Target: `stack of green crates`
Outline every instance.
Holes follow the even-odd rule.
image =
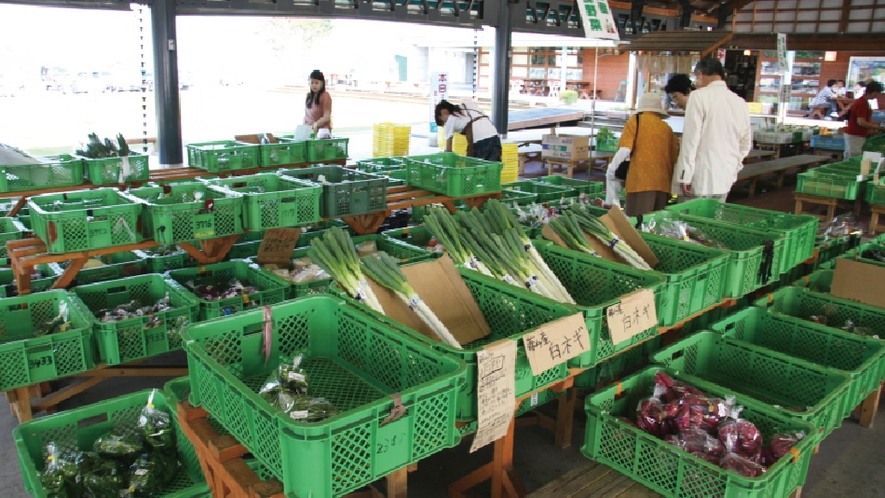
[[[197,294],[196,298],[199,303],[199,321],[217,317],[230,315],[248,308],[264,306],[280,302],[286,299],[289,282],[269,273],[262,272],[258,266],[242,260],[234,260],[192,268],[185,268],[168,271],[169,277],[185,287],[191,289],[203,285],[209,285],[220,288],[226,288],[233,279],[237,279],[244,285],[254,285],[259,289],[257,292],[234,297],[216,300],[204,300]]]
[[[332,218],[362,214],[385,210],[387,206],[387,187],[388,181],[386,177],[344,168],[339,166],[319,166],[304,168],[283,170],[279,171],[281,175],[307,181],[317,185],[321,185],[323,190],[320,207],[320,212],[323,218]]]
[[[145,154],[130,153],[128,156],[122,157],[98,158],[80,158],[83,162],[86,178],[94,185],[102,186],[130,182],[145,181],[150,178],[149,163],[149,156]]]
[[[228,140],[187,144],[188,166],[215,173],[255,168],[259,166],[259,145],[236,141]]]
[[[85,314],[91,316],[101,361],[108,365],[120,364],[176,350],[182,347],[181,331],[196,320],[198,304],[196,298],[179,284],[159,274],[146,274],[135,277],[77,286],[72,291]],[[134,301],[140,307],[151,306],[168,296],[171,309],[151,315],[136,316],[120,320],[103,320],[103,312]]]
[[[277,143],[259,144],[259,159],[258,166],[265,167],[298,164],[306,163],[306,142],[279,137]]]
[[[44,291],[49,289],[53,284],[61,273],[61,269],[56,265],[38,265],[33,273],[30,288],[31,293]],[[0,297],[10,297],[18,295],[18,284],[14,272],[12,268],[0,268]],[[39,276],[41,278],[33,278]]]
[[[501,177],[502,163],[485,161],[480,159],[461,156],[452,152],[445,152],[436,154],[423,156],[407,156],[406,161],[408,172],[408,184],[414,186],[434,192],[453,197],[466,197],[481,194],[501,191]]]
[[[238,234],[243,232],[243,194],[198,182],[155,187],[145,187],[129,190],[128,195],[145,205],[143,216],[143,231],[147,239],[151,238],[159,244],[166,245]]]
[[[885,205],[885,178],[880,178],[876,181],[870,180],[865,187],[865,200],[870,204],[881,205]]]
[[[128,434],[138,433],[139,414],[149,401],[158,409],[167,412],[172,419],[176,419],[175,407],[165,399],[163,391],[155,390],[146,390],[117,397],[86,406],[69,410],[23,423],[14,429],[13,435],[26,491],[40,498],[45,498],[48,494],[41,481],[41,474],[45,465],[45,446],[52,442],[60,449],[62,458],[70,458],[77,451],[92,451],[94,440],[112,431]],[[178,456],[181,463],[171,481],[162,491],[151,495],[155,498],[193,498],[205,495],[208,491],[206,484],[196,478],[203,473],[198,462]],[[179,440],[179,456],[181,452],[181,445],[188,442]],[[116,496],[118,490],[109,490]]]
[[[569,197],[576,197],[579,193],[574,189],[566,185],[561,186],[545,183],[525,180],[504,184],[501,186],[504,191],[513,191],[530,193],[535,195],[537,202],[559,201],[564,198]]]
[[[789,496],[805,482],[814,446],[819,442],[819,438],[810,425],[723,386],[709,385],[698,386],[709,395],[723,398],[736,393],[736,402],[744,407],[740,417],[753,423],[761,432],[763,441],[769,441],[772,436],[786,431],[803,432],[807,435],[795,447],[795,458],[781,458],[760,477],[748,478],[698,458],[624,421],[623,418],[634,420],[638,403],[653,394],[656,373],[661,370],[676,380],[694,384],[696,380],[667,369],[650,367],[588,396],[585,402],[587,418],[585,442],[581,450],[586,457],[609,466],[666,497],[673,498],[743,497],[754,498]]]
[[[797,175],[796,192],[825,197],[849,200],[854,200],[863,195],[863,186],[872,176],[860,177],[860,162],[852,160],[829,164]]]
[[[53,290],[21,296],[4,298],[0,313],[0,390],[5,391],[76,374],[95,368],[92,321],[75,303],[74,299],[64,290]],[[58,317],[66,318],[69,323],[64,331],[40,336],[39,331]]]
[[[376,158],[369,160],[357,161],[357,169],[366,172],[389,177],[388,187],[402,186],[407,185],[408,173],[405,164],[405,157],[387,157],[385,158]]]
[[[417,340],[395,325],[381,321],[332,296],[312,296],[270,307],[269,312],[257,309],[191,326],[185,333],[192,389],[191,401],[207,410],[281,481],[286,494],[324,498],[342,496],[392,472],[461,442],[456,427],[456,398],[465,376],[465,363],[453,356],[441,354],[423,340]],[[256,394],[279,364],[290,363],[294,356],[307,352],[301,366],[305,369],[311,395],[325,398],[340,412],[337,416],[313,423],[297,422]],[[408,408],[404,415],[388,423],[384,420],[395,406],[395,398]],[[273,323],[271,341],[259,332],[269,318]],[[264,361],[266,347],[271,361]]]
[[[125,251],[106,254],[95,258],[102,263],[102,266],[81,269],[74,278],[76,284],[80,285],[140,275],[147,272],[147,262],[142,255],[135,251]],[[45,269],[54,274],[61,275],[67,268],[70,262],[66,261],[59,263],[50,263],[46,265],[38,265],[40,269]]]
[[[198,266],[198,262],[184,250],[176,246],[162,246],[154,248],[132,251],[144,260],[147,265],[147,272],[161,274],[173,269]]]
[[[320,220],[320,199],[324,188],[315,184],[270,173],[265,173],[225,179],[208,180],[207,183],[242,194],[244,199],[244,210],[245,228],[251,231],[306,225]]]
[[[590,196],[602,195],[604,190],[604,186],[603,182],[590,181],[570,178],[560,175],[551,175],[533,179],[530,181],[545,183],[570,188],[575,190],[580,194],[586,194]]]
[[[15,240],[23,238],[24,233],[28,231],[26,227],[16,218],[10,217],[0,217],[0,260],[5,261],[8,255],[7,253],[6,242],[10,240]]]
[[[55,187],[77,186],[83,184],[83,164],[80,159],[70,155],[59,155],[38,158],[41,162],[37,164],[11,165],[0,164],[0,192],[16,192]]]
[[[142,204],[136,199],[113,188],[99,188],[89,190],[37,195],[29,198],[28,204],[34,231],[46,245],[48,252],[54,254],[105,248],[142,242],[143,237],[139,229],[139,220],[142,210]]]

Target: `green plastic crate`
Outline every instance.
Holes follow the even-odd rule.
[[[431,232],[425,226],[414,226],[398,229],[393,229],[382,232],[382,235],[398,241],[404,242],[420,248],[426,248],[434,238]]]
[[[811,215],[798,215],[731,204],[722,203],[713,199],[696,199],[684,203],[668,206],[667,210],[679,213],[689,220],[699,217],[722,222],[781,233],[785,236],[785,244],[784,255],[781,259],[781,274],[814,256],[815,239],[819,221],[818,217]]]
[[[387,206],[387,193],[388,179],[383,176],[348,169],[338,166],[319,166],[313,167],[283,170],[278,173],[282,175],[307,181],[317,185],[321,185],[323,189],[320,207],[320,212],[323,218],[331,218],[356,215],[385,210]]]
[[[805,288],[814,293],[829,294],[831,289],[834,272],[834,270],[828,269],[820,269],[795,281],[792,285],[801,288]]]
[[[819,439],[811,426],[760,405],[742,395],[717,386],[700,386],[707,394],[723,397],[736,393],[737,403],[745,406],[740,416],[752,422],[762,433],[763,441],[767,443],[773,435],[785,431],[804,431],[807,435],[794,447],[798,452],[797,458],[783,457],[758,478],[747,478],[735,472],[722,469],[671,445],[623,421],[619,417],[634,418],[638,402],[652,394],[655,375],[660,369],[677,379],[692,383],[693,380],[666,369],[651,367],[586,397],[585,405],[587,419],[585,442],[581,450],[586,457],[609,466],[668,498],[757,498],[786,497],[805,483],[813,450]]]
[[[862,150],[867,151],[885,153],[885,137],[881,136],[871,137],[866,139],[863,146]]]
[[[511,205],[514,203],[520,205],[528,205],[537,202],[538,195],[535,193],[504,188],[502,191],[501,202],[507,203]]]
[[[136,276],[147,273],[147,263],[142,256],[134,251],[127,251],[107,254],[97,257],[105,266],[81,269],[74,278],[75,285],[81,285],[104,281]],[[70,261],[60,263],[51,263],[44,266],[51,268],[53,273],[60,275],[66,270]]]
[[[94,440],[114,429],[127,433],[136,433],[139,415],[153,393],[152,401],[156,408],[167,411],[175,419],[175,408],[167,403],[162,390],[144,390],[40,418],[23,423],[13,430],[13,437],[26,490],[38,498],[48,498],[39,478],[44,466],[43,446],[51,442],[58,446],[63,457],[78,451],[91,451]],[[157,498],[193,498],[206,495],[207,485],[195,480],[192,476],[198,475],[202,472],[198,465],[195,469],[192,461],[178,459],[182,463],[171,482],[160,493],[151,495]]]
[[[815,270],[819,269],[822,265],[832,260],[843,253],[859,245],[861,240],[861,233],[857,233],[846,236],[838,237],[828,237],[820,236],[816,237],[816,241],[817,259],[814,265]]]
[[[320,220],[320,200],[323,190],[321,186],[311,183],[270,173],[265,173],[226,179],[209,180],[207,183],[242,194],[244,201],[244,227],[251,231],[259,231],[276,228],[293,227],[313,223]]]
[[[139,220],[143,205],[135,199],[112,188],[98,188],[98,189],[39,195],[30,197],[28,201],[34,232],[45,244],[49,253],[55,254],[104,248],[141,242],[143,238],[140,228]]]
[[[566,197],[573,197],[577,196],[577,191],[570,187],[530,181],[526,180],[503,184],[501,189],[535,194],[537,202],[541,202],[558,201]]]
[[[548,241],[532,240],[533,244],[550,269],[554,273],[577,304],[567,306],[583,313],[590,340],[590,350],[569,361],[569,367],[588,368],[629,348],[659,335],[657,327],[652,327],[618,344],[612,343],[605,315],[605,309],[619,303],[622,296],[642,288],[650,290],[655,294],[656,309],[663,309],[664,290],[664,279],[661,274],[641,270],[557,246]],[[514,286],[516,292],[529,294],[535,299],[551,303],[556,302]],[[664,317],[659,314],[659,323]]]
[[[481,194],[501,191],[501,177],[502,163],[461,156],[452,152],[445,152],[436,154],[423,156],[410,156],[406,158],[407,167],[409,176],[408,181],[409,185],[417,187],[452,197],[466,197]]]
[[[885,204],[885,182],[881,177],[878,182],[869,181],[865,186],[865,200],[870,204],[882,205]]]
[[[6,246],[6,241],[21,239],[28,230],[17,218],[7,217],[0,217],[0,258],[6,258],[8,254]]]
[[[596,194],[602,194],[604,191],[604,183],[600,182],[569,178],[561,175],[550,175],[536,178],[529,181],[544,183],[571,188],[575,190],[580,194],[587,194],[592,196]]]
[[[0,308],[0,390],[5,391],[79,373],[95,368],[94,348],[92,343],[93,333],[90,320],[76,305],[75,301],[63,290],[54,290],[15,297],[5,297]],[[36,328],[58,316],[62,304],[66,306],[71,326],[67,331],[36,338],[33,333]]]
[[[700,229],[705,233],[728,248],[729,257],[724,295],[727,298],[740,298],[765,285],[776,282],[779,276],[785,241],[781,234],[700,218],[690,220],[690,225]],[[682,219],[677,213],[660,211],[644,215],[644,222],[649,224],[652,220],[671,219]],[[697,243],[679,242],[687,247],[696,247]]]
[[[364,172],[384,174],[385,172],[405,170],[405,157],[380,157],[367,160],[356,161],[357,169]]]
[[[607,359],[575,376],[575,388],[596,390],[597,385],[603,384],[607,385],[622,378],[625,373],[647,364],[646,346],[655,342],[653,339],[623,351],[616,356]],[[654,352],[658,351],[657,347]]]
[[[850,300],[838,298],[824,293],[814,292],[807,288],[795,287],[784,287],[765,297],[758,299],[753,305],[766,309],[771,313],[779,314],[806,320],[810,320],[812,316],[827,316],[827,326],[842,329],[849,320],[856,326],[871,330],[880,338],[885,339],[885,335],[881,331],[885,330],[885,309],[859,303]]]
[[[138,250],[132,251],[145,260],[148,273],[165,273],[170,270],[182,268],[198,266],[200,263],[182,249],[176,247],[177,251],[171,254],[161,255],[155,252],[154,249]]]
[[[536,409],[541,406],[557,399],[566,393],[566,391],[557,392],[551,389],[545,389],[545,390],[532,394],[521,401],[517,407],[514,416],[517,417]]]
[[[383,251],[399,261],[400,266],[433,259],[441,255],[410,244],[392,239],[379,234],[351,237],[355,245],[369,241],[374,241],[378,250]],[[287,294],[287,300],[314,294],[326,294],[334,280],[326,279],[303,283],[297,283],[286,280],[290,285]],[[303,247],[294,249],[291,260],[308,256],[309,247]],[[257,264],[256,257],[248,258],[248,262]],[[268,274],[274,273],[261,267],[261,272]]]
[[[259,166],[259,145],[227,140],[229,141],[219,141],[188,144],[186,148],[188,156],[188,166],[212,172],[223,172],[254,168]]]
[[[133,153],[128,156],[92,159],[81,157],[86,177],[92,184],[102,186],[130,182],[148,181],[150,177],[149,164],[149,155]],[[124,160],[129,162],[129,173],[124,176]]]
[[[871,250],[885,252],[885,243],[881,242],[869,242],[857,246],[851,249],[848,249],[826,263],[822,263],[821,268],[835,269],[836,262],[840,259],[847,259],[877,266],[885,266],[885,262],[876,259],[863,257],[862,254],[866,251]]]
[[[198,240],[212,239],[243,232],[243,194],[202,183],[183,183],[175,185],[158,187],[145,187],[129,190],[127,194],[144,204],[143,219],[143,231],[147,238],[151,238],[160,244],[167,245]]]
[[[68,155],[57,155],[37,158],[42,162],[38,164],[14,165],[0,165],[0,192],[15,192],[54,187],[77,186],[83,184],[84,176],[82,161],[78,158]]]
[[[711,326],[711,330],[736,339],[840,371],[851,379],[843,416],[849,416],[852,410],[872,392],[876,391],[885,376],[885,343],[805,321],[801,321],[768,313],[761,308],[751,307],[729,316]]]
[[[703,331],[683,339],[651,356],[654,362],[684,374],[685,380],[704,391],[716,386],[735,391],[768,406],[781,415],[803,421],[813,426],[825,436],[841,425],[850,387],[850,379],[843,373],[777,352],[725,337],[713,332]]]
[[[139,276],[75,287],[72,292],[79,299],[78,303],[91,318],[101,361],[108,365],[115,365],[153,356],[182,348],[181,331],[188,325],[196,321],[198,304],[196,298],[179,284],[159,274],[148,274]],[[168,295],[173,309],[153,315],[154,319],[159,319],[159,325],[148,328],[151,316],[141,316],[113,322],[102,322],[94,313],[134,301],[141,306],[151,305]]]
[[[306,146],[306,150],[307,162],[319,162],[332,160],[345,159],[348,157],[348,152],[349,138],[334,137],[330,139],[320,140],[309,140],[305,142]]]
[[[860,192],[862,183],[858,181],[855,175],[841,173],[829,171],[819,171],[820,168],[813,170],[797,174],[797,181],[796,192],[824,197],[851,200],[857,199]]]
[[[45,274],[45,278],[31,280],[31,293],[40,292],[47,290],[51,287],[60,274],[58,266],[52,267],[49,265],[38,265],[37,269]],[[14,273],[11,268],[0,268],[0,298],[18,296],[18,286],[16,282]]]
[[[594,150],[606,152],[617,152],[619,149],[619,138],[613,138],[608,140],[595,140],[595,145]]]
[[[216,300],[204,300],[196,296],[199,306],[199,321],[207,320],[211,318],[229,315],[239,312],[246,308],[264,306],[281,302],[286,298],[288,282],[273,275],[262,271],[257,265],[241,260],[227,261],[194,268],[184,268],[170,271],[167,275],[186,288],[189,288],[188,282],[192,282],[196,286],[203,285],[226,286],[230,280],[234,278],[238,279],[245,285],[255,285],[260,291],[251,294]]]
[[[515,393],[517,397],[545,388],[567,378],[568,374],[567,364],[562,363],[534,377],[527,359],[521,339],[524,334],[546,323],[574,314],[576,310],[572,307],[549,300],[470,270],[459,269],[460,274],[472,294],[491,329],[491,334],[485,338],[463,345],[463,349],[459,350],[427,337],[416,331],[406,329],[409,335],[422,341],[431,343],[433,348],[445,355],[462,359],[467,365],[466,383],[459,387],[457,402],[457,421],[463,422],[475,421],[477,417],[477,367],[476,352],[493,342],[507,338],[518,341],[518,353],[515,369]],[[386,323],[391,323],[398,327],[403,326],[351,299],[340,288],[337,293],[354,306]]]
[[[435,453],[458,444],[460,438],[455,428],[456,396],[465,374],[464,362],[433,350],[426,342],[416,340],[396,327],[378,321],[333,296],[312,296],[270,307],[274,327],[269,362],[265,362],[263,326],[266,310],[257,309],[191,326],[185,331],[193,401],[207,410],[283,482],[284,492],[317,498],[340,496]],[[308,373],[311,395],[325,397],[342,413],[316,423],[297,422],[268,405],[257,393],[272,370],[304,349],[309,352],[302,365]],[[383,420],[391,411],[397,393],[408,410],[400,419],[385,424]]]
[[[281,138],[278,143],[262,144],[259,145],[259,157],[258,166],[266,167],[297,164],[301,164],[306,162],[306,142],[292,140]]]

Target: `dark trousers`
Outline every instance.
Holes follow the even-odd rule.
[[[502,152],[501,142],[499,136],[494,136],[474,143],[472,157],[495,162],[501,162]]]

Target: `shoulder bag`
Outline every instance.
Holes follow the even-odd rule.
[[[626,180],[630,164],[630,159],[623,161],[619,164],[615,173],[615,177],[620,180],[624,181]],[[636,119],[637,123],[636,130],[634,137],[633,147],[631,149],[631,157],[635,150],[636,145],[636,141],[638,137],[640,125],[640,114],[636,113]]]

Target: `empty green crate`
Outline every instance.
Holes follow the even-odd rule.
[[[608,152],[617,152],[619,148],[619,138],[613,138],[608,140],[595,140],[594,150]]]
[[[193,402],[207,410],[281,481],[286,493],[317,498],[340,496],[435,453],[458,444],[460,438],[455,428],[456,396],[465,374],[465,362],[441,354],[392,325],[381,322],[332,296],[312,296],[270,307],[273,341],[266,345],[263,332],[266,310],[254,310],[192,326],[185,331]],[[324,397],[340,411],[339,415],[314,423],[297,422],[256,395],[272,371],[303,351],[308,351],[302,365],[308,376],[311,395]],[[394,406],[393,395],[397,394],[408,411],[398,420],[384,423]],[[264,349],[270,347],[270,362],[265,361]]]
[[[834,272],[834,270],[828,269],[820,269],[795,281],[792,285],[801,288],[805,288],[812,292],[824,294],[829,294],[831,289]]]
[[[0,390],[4,391],[68,376],[95,368],[93,334],[90,320],[76,305],[74,300],[63,290],[54,290],[15,297],[5,297],[0,308]],[[64,309],[71,324],[66,331],[37,337],[37,330],[60,315]]]
[[[476,352],[493,342],[507,338],[518,341],[518,353],[515,369],[515,390],[516,397],[544,388],[567,378],[568,374],[567,364],[562,363],[535,376],[530,367],[521,340],[524,334],[546,323],[574,314],[576,310],[572,307],[529,293],[511,285],[466,269],[458,269],[491,329],[489,336],[462,346],[460,350],[429,338],[416,331],[407,329],[410,336],[431,343],[432,347],[445,355],[462,359],[467,365],[466,383],[459,387],[457,402],[457,421],[468,422],[477,419],[477,365]],[[338,293],[352,304],[382,321],[389,322],[388,318],[351,299],[339,289]]]
[[[141,242],[143,237],[139,228],[139,220],[143,206],[135,199],[112,188],[98,188],[98,189],[39,195],[28,198],[28,204],[34,231],[46,245],[48,252],[55,254],[104,248]]]
[[[781,234],[700,218],[690,220],[690,225],[699,229],[716,241],[728,248],[729,256],[724,298],[740,298],[761,287],[778,280],[785,241]],[[660,211],[645,215],[644,223],[664,219],[681,219],[677,213]],[[692,247],[698,244],[679,242]]]
[[[812,215],[798,215],[731,204],[723,203],[713,199],[696,199],[691,201],[670,206],[665,209],[682,214],[687,221],[697,217],[711,219],[717,221],[781,233],[785,236],[785,251],[781,263],[781,273],[813,257],[816,233],[820,219]]]
[[[860,192],[862,182],[858,181],[855,175],[823,171],[817,169],[806,172],[797,174],[797,181],[796,192],[824,197],[851,200],[856,200]]]
[[[306,162],[306,142],[284,139],[280,139],[279,143],[259,144],[259,159],[258,166],[265,167],[277,166],[295,164],[301,164]]]
[[[451,152],[445,152],[432,155],[422,156],[410,156],[406,158],[409,185],[453,197],[469,197],[475,195],[501,191],[501,178],[502,163],[461,156]]]
[[[758,299],[754,304],[773,313],[794,317],[804,320],[810,320],[812,316],[817,317],[825,316],[827,326],[842,329],[850,323],[867,331],[879,338],[885,338],[882,332],[885,328],[885,309],[835,297],[829,294],[814,292],[808,288],[794,287],[784,287],[765,297]]]
[[[870,181],[865,186],[865,200],[870,204],[882,205],[885,204],[885,182],[881,179],[877,182]]]
[[[731,315],[712,325],[711,330],[739,340],[840,371],[852,380],[846,400],[844,416],[846,416],[872,392],[876,391],[885,374],[885,342],[865,338],[825,326],[768,313],[761,308],[751,307]]]
[[[209,180],[208,183],[242,194],[244,199],[244,227],[252,232],[276,228],[291,227],[309,224],[320,220],[320,199],[324,188],[315,184],[270,173],[265,173],[226,179]]]
[[[211,172],[222,172],[254,168],[259,166],[259,145],[235,141],[217,141],[213,142],[193,143],[187,145],[188,165]]]
[[[74,281],[77,285],[81,285],[98,282],[122,278],[136,276],[147,273],[147,263],[142,256],[134,251],[127,251],[107,254],[94,258],[100,260],[105,266],[81,269],[76,275]],[[70,262],[50,263],[48,267],[55,267],[53,272],[60,276],[67,268]]]
[[[836,264],[839,259],[847,259],[877,266],[885,266],[885,262],[878,259],[862,256],[867,251],[878,251],[885,255],[885,243],[879,242],[868,242],[847,250],[837,256],[826,263],[822,263],[821,268],[834,269]]]
[[[818,269],[824,264],[830,261],[836,257],[860,244],[861,238],[861,233],[855,233],[847,236],[835,237],[828,237],[820,236],[816,237],[816,241],[817,259],[814,265],[814,270]]]
[[[850,379],[843,373],[777,352],[723,336],[714,332],[704,331],[685,338],[652,356],[654,362],[684,374],[685,380],[704,391],[716,386],[735,391],[770,407],[779,414],[811,424],[825,436],[841,425],[850,387]]]
[[[735,393],[737,403],[744,406],[741,417],[753,423],[760,431],[766,444],[777,433],[802,431],[808,435],[796,444],[797,454],[784,457],[772,466],[761,477],[749,478],[735,472],[728,471],[690,454],[624,421],[620,417],[634,419],[638,402],[653,393],[655,375],[660,369],[677,380],[693,383],[692,379],[680,375],[670,370],[650,367],[588,396],[585,402],[587,421],[584,446],[580,449],[586,457],[611,467],[668,498],[756,498],[787,497],[805,483],[814,447],[819,440],[811,426],[756,403],[751,399],[717,386],[700,386],[708,395],[724,397]]]
[[[657,326],[649,328],[618,344],[612,342],[605,316],[605,309],[619,303],[622,296],[643,288],[653,291],[657,309],[662,309],[664,296],[664,278],[661,274],[641,270],[558,246],[546,241],[534,240],[533,244],[550,269],[554,273],[577,304],[570,306],[583,314],[590,341],[590,350],[569,361],[569,366],[581,368],[591,367],[635,345],[659,335]],[[552,303],[556,302],[539,296],[521,288],[514,288],[517,292],[530,294],[536,299]],[[665,318],[660,314],[658,323]]]
[[[536,409],[545,404],[553,401],[564,395],[566,391],[557,392],[551,389],[546,389],[544,390],[533,394],[523,399],[516,408],[515,415],[517,417]]]
[[[320,207],[320,212],[323,218],[331,218],[356,215],[386,210],[387,206],[387,191],[388,179],[383,176],[348,169],[338,166],[319,166],[313,167],[283,170],[278,172],[283,175],[307,181],[317,185],[321,185],[323,190]]]
[[[647,363],[647,356],[646,352],[647,346],[656,341],[651,340],[623,351],[616,356],[607,359],[575,376],[575,387],[582,389],[589,389],[595,391],[598,385],[607,385],[622,378],[624,374]],[[657,352],[658,348],[653,352]]]
[[[309,140],[305,142],[306,146],[306,154],[308,162],[318,162],[343,159],[348,158],[348,152],[349,138],[342,138],[338,137],[324,140]]]
[[[189,183],[159,187],[146,187],[128,190],[128,194],[144,203],[143,230],[147,238],[153,238],[157,243],[166,245],[199,240],[211,239],[243,233],[243,194],[201,183]]]
[[[15,240],[23,238],[24,234],[28,230],[18,219],[9,217],[0,217],[0,258],[7,258],[7,253],[6,242],[10,240]]]
[[[198,304],[196,298],[179,284],[159,274],[148,274],[139,276],[75,287],[72,291],[87,314],[91,317],[101,361],[108,365],[124,363],[176,350],[182,348],[181,331],[196,320]],[[119,321],[104,322],[96,314],[133,301],[140,307],[152,305],[167,295],[173,309],[148,316],[138,316]]]
[[[500,200],[505,203],[511,204],[514,203],[521,205],[534,204],[538,199],[538,195],[534,193],[504,188],[502,191],[502,196]]]
[[[357,169],[361,171],[372,173],[381,173],[404,170],[405,168],[405,157],[380,157],[367,160],[356,161]]]
[[[57,155],[37,158],[42,162],[37,164],[13,165],[0,165],[0,192],[16,192],[55,187],[75,186],[82,185],[84,179],[83,164],[80,159],[70,155]]]
[[[56,266],[44,265],[39,265],[34,268],[46,276],[43,278],[31,280],[30,289],[30,293],[41,292],[47,290],[51,287],[60,274],[60,268]],[[12,297],[18,295],[18,286],[12,268],[0,268],[0,297]]]
[[[535,194],[538,202],[558,201],[565,197],[576,197],[577,191],[570,187],[550,184],[525,180],[511,183],[503,184],[501,189],[532,193]]]
[[[199,262],[197,261],[185,251],[177,246],[173,246],[175,250],[174,252],[167,251],[163,254],[156,251],[161,248],[146,249],[145,251],[137,250],[133,252],[143,258],[147,266],[147,273],[164,273],[170,270],[188,267],[198,266]]]
[[[604,186],[603,182],[590,181],[570,178],[560,175],[550,175],[536,178],[529,181],[544,183],[571,188],[575,190],[580,194],[586,194],[591,195],[598,194],[602,194],[604,190]]]
[[[196,295],[199,306],[199,321],[222,316],[230,315],[251,307],[265,306],[283,301],[286,297],[288,282],[270,274],[262,272],[258,266],[245,261],[238,260],[190,268],[172,270],[167,275],[186,288],[190,288],[202,285],[210,285],[218,287],[226,287],[232,279],[237,279],[245,285],[255,285],[260,291],[251,294],[216,300],[205,300]]]
[[[82,157],[86,178],[94,185],[110,185],[129,182],[147,181],[150,177],[148,155],[134,153],[124,157],[99,158],[95,159]],[[129,174],[123,174],[126,170],[124,162],[128,162]]]
[[[63,457],[67,457],[78,451],[91,451],[95,439],[113,430],[129,434],[138,432],[138,422],[141,411],[150,400],[156,408],[166,411],[172,418],[176,418],[175,407],[168,404],[161,390],[144,390],[25,422],[13,429],[13,436],[26,491],[38,498],[47,498],[48,494],[41,483],[40,474],[44,467],[44,447],[49,443],[55,443]],[[202,473],[198,462],[179,458],[181,465],[170,483],[161,492],[150,495],[156,498],[194,498],[206,495],[207,485],[193,478]]]

